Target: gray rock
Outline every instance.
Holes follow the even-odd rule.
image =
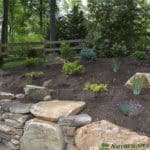
[[[0,92],[0,99],[14,99],[15,97],[15,95],[11,93],[4,92]]]
[[[25,94],[27,99],[37,101],[42,101],[45,96],[50,95],[52,95],[50,94],[54,91],[48,89],[44,87],[32,85],[26,85],[25,89],[24,87]]]
[[[23,123],[21,123],[15,120],[9,119],[5,119],[4,122],[5,120],[5,124],[11,127],[18,128],[22,128],[23,127]]]
[[[44,81],[43,86],[43,87],[50,88],[52,87],[52,80],[50,79],[46,81]]]
[[[32,104],[28,104],[18,103],[16,105],[12,105],[9,107],[9,111],[12,113],[21,114],[25,114],[30,112],[30,108]]]
[[[17,145],[13,144],[10,140],[7,144],[8,147],[12,150],[19,150],[20,149],[19,145]]]
[[[20,114],[19,114],[6,113],[2,114],[2,117],[1,115],[2,119],[12,119],[18,122],[23,124],[24,123],[31,118],[31,115],[29,114],[24,115]]]
[[[43,98],[44,101],[48,101],[52,100],[52,96],[50,95],[48,95]]]
[[[0,132],[3,132],[7,134],[15,134],[16,130],[15,128],[8,126],[3,122],[1,120],[0,125]]]
[[[21,141],[21,150],[64,150],[65,146],[62,130],[61,129],[57,124],[46,121],[41,120],[37,119],[33,119],[29,121],[28,121],[25,126],[24,133],[20,141]]]
[[[63,126],[78,127],[86,125],[92,122],[92,119],[89,115],[85,114],[79,114],[81,115],[69,116],[65,117],[61,117],[58,122],[59,125]]]
[[[25,94],[19,93],[21,94],[17,94],[16,93],[15,98],[21,100],[19,99],[24,99],[25,98]]]

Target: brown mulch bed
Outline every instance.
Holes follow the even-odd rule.
[[[99,59],[94,62],[84,62],[85,67],[85,71],[84,75],[72,77],[64,75],[61,70],[63,65],[53,65],[49,67],[41,67],[29,69],[17,69],[9,70],[10,76],[0,77],[0,91],[3,91],[17,93],[23,92],[23,86],[27,83],[26,78],[24,75],[26,72],[35,71],[42,71],[45,73],[44,77],[37,79],[31,82],[36,85],[41,85],[45,80],[52,79],[53,83],[51,88],[57,90],[57,93],[54,98],[64,100],[84,100],[87,104],[87,108],[82,112],[91,115],[94,121],[103,120],[103,119],[108,120],[116,124],[133,130],[140,133],[150,136],[150,108],[149,110],[150,102],[150,89],[146,89],[142,91],[142,93],[138,96],[134,96],[131,91],[124,87],[125,82],[136,72],[150,72],[150,57],[142,61],[136,60],[132,58],[121,58],[122,62],[121,67],[118,73],[113,73],[111,66],[111,59]],[[119,100],[127,100],[129,99],[134,99],[139,101],[144,107],[144,111],[137,117],[131,118],[124,116],[114,108],[114,104]],[[88,81],[90,82],[105,83],[109,85],[109,92],[105,93],[94,94],[91,92],[83,91],[83,84]]]

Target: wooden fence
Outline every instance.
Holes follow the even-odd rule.
[[[0,42],[0,52],[2,55],[6,55],[10,53],[9,52],[13,53],[17,53],[17,50],[14,50],[16,49],[20,47],[22,48],[25,47],[31,47],[32,50],[32,47],[40,46],[43,47],[44,51],[45,52],[58,51],[60,50],[60,46],[62,43],[66,43],[70,44],[71,47],[69,48],[72,50],[78,50],[82,49],[87,41],[84,39],[76,39],[74,40],[68,40],[56,41],[52,41],[36,42],[20,43],[15,43],[1,44]],[[7,50],[5,53],[2,53],[1,51],[2,47],[6,48]],[[10,51],[7,49],[13,49],[12,51]]]
[[[89,42],[85,39],[77,39],[73,40],[66,40],[56,41],[52,41],[36,42],[20,43],[13,43],[3,44],[3,46],[0,42],[0,56],[2,55],[6,55],[10,53],[9,52],[13,53],[17,53],[17,50],[14,50],[15,47],[16,49],[20,47],[22,48],[25,47],[32,47],[30,48],[34,47],[39,46],[43,47],[44,51],[44,52],[59,51],[60,49],[60,45],[63,43],[69,43],[71,46],[71,50],[79,50],[83,48],[85,44],[85,43]],[[145,44],[147,49],[150,50],[150,32],[148,33],[146,33],[145,36],[149,37],[149,40],[145,42],[147,43]],[[2,50],[2,47],[4,47],[8,49],[13,49],[13,51],[6,51],[4,54],[1,50]]]

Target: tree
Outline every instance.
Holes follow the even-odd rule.
[[[149,11],[147,7],[148,6],[143,4],[147,2],[144,0],[101,0],[100,2],[97,0],[89,0],[90,19],[89,32],[89,38],[96,50],[100,55],[113,57],[111,56],[116,56],[116,54],[115,50],[116,50],[120,51],[120,55],[126,55],[129,51],[129,53],[133,51],[133,50],[142,49],[143,45],[140,41],[144,40],[142,35],[146,32],[147,28],[147,23],[148,18],[147,14]],[[126,46],[126,52],[125,50],[124,52],[125,48]],[[121,50],[122,48],[122,52],[121,54]]]
[[[66,39],[70,40],[68,39],[82,39],[82,38],[84,39],[87,35],[87,29],[86,25],[87,21],[84,17],[83,11],[81,10],[79,5],[75,5],[69,13],[64,16],[58,18],[57,21],[57,38],[62,40]]]
[[[9,0],[3,0],[3,17],[2,26],[1,41],[2,45],[6,45],[8,41],[8,12],[9,4]],[[5,50],[5,47],[2,47],[0,53],[0,61],[2,61],[2,52],[6,51]]]
[[[56,12],[55,13],[56,9],[56,0],[50,0],[50,41],[54,41],[56,38],[56,18],[55,14]]]
[[[4,9],[3,13],[3,17],[2,28],[1,43],[3,44],[7,44],[8,38],[8,12],[9,4],[9,0],[3,0],[3,11]]]

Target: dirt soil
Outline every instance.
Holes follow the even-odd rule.
[[[57,90],[57,94],[54,97],[54,99],[69,100],[77,100],[75,101],[81,100],[87,102],[87,108],[82,112],[87,114],[92,115],[93,121],[103,120],[104,119],[112,122],[116,124],[143,134],[150,136],[150,89],[144,89],[139,96],[134,96],[131,91],[124,87],[125,82],[134,74],[137,72],[150,72],[150,57],[142,61],[136,60],[132,58],[122,58],[121,68],[117,74],[112,71],[111,64],[112,59],[99,59],[94,62],[89,62],[83,63],[85,67],[85,73],[80,76],[71,77],[63,74],[62,71],[62,65],[53,65],[49,67],[41,67],[29,69],[24,69],[20,68],[11,70],[8,71],[10,75],[0,77],[0,91],[3,91],[17,93],[23,92],[23,88],[28,82],[25,76],[25,72],[38,71],[42,71],[45,73],[44,77],[39,78],[32,81],[32,84],[38,85],[42,85],[44,81],[49,80],[47,79],[52,79],[52,83],[51,88]],[[114,108],[115,103],[116,105],[116,101],[128,100],[130,99],[134,99],[139,101],[144,107],[144,111],[137,117],[131,118],[124,116]],[[83,86],[85,82],[90,82],[105,83],[109,85],[109,92],[105,93],[94,94],[91,92],[83,91]]]

